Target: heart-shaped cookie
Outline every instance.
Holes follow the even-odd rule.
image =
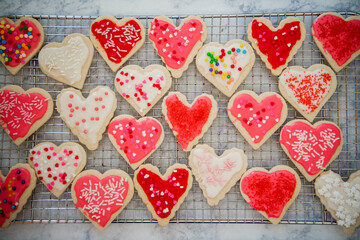
[[[149,117],[142,118],[138,120],[130,115],[119,115],[110,122],[108,130],[108,136],[115,148],[134,170],[140,165],[162,144],[164,137],[164,132],[161,123],[156,120],[156,119]]]
[[[189,159],[189,164],[195,177],[198,182],[209,205],[214,206],[218,204],[220,200],[224,198],[227,193],[240,179],[243,173],[245,172],[248,165],[247,158],[242,149],[233,148],[228,150],[226,150],[219,158],[215,153],[214,149],[209,146],[204,144],[205,145],[197,145],[191,152]]]
[[[208,129],[217,115],[218,109],[217,103],[213,96],[207,94],[203,94],[195,98],[192,104],[188,104],[187,99],[184,95],[179,92],[170,92],[167,97],[164,98],[162,105],[162,112],[166,120],[181,146],[184,151],[190,151],[193,146],[197,144],[199,140]]]
[[[265,18],[262,17],[258,18],[254,18],[248,26],[247,33],[248,39],[256,51],[273,75],[277,76],[281,74],[282,70],[287,67],[288,64],[301,46],[305,38],[306,32],[304,23],[299,18],[293,17],[289,17],[281,21],[278,27],[274,28],[271,21]]]
[[[0,49],[0,60],[5,66],[11,74],[15,75],[27,62],[31,60],[34,56],[40,49],[44,41],[44,31],[41,25],[38,21],[33,18],[29,17],[23,17],[16,21],[15,23],[11,20],[5,17],[0,17],[0,30],[1,34]]]
[[[145,116],[148,111],[161,99],[170,88],[172,83],[172,79],[170,74],[168,70],[163,66],[154,64],[148,66],[144,69],[136,65],[129,65],[119,70],[115,78],[114,82],[116,89],[119,93],[122,96],[130,103],[141,116]]]
[[[244,90],[236,93],[229,101],[227,111],[228,111],[228,115],[231,121],[251,146],[256,150],[280,127],[287,117],[287,106],[285,101],[279,94],[272,92],[266,92],[258,96],[255,92]]]
[[[159,225],[163,227],[167,226],[171,218],[174,218],[176,212],[180,207],[192,186],[193,179],[190,171],[186,165],[177,163],[169,167],[164,175],[162,176],[158,168],[150,164],[146,164],[139,167],[134,174],[134,186],[143,202],[145,203],[148,209],[152,214],[153,218],[157,220]]]
[[[320,198],[321,202],[331,214],[332,218],[336,219],[338,225],[341,226],[346,234],[352,234],[355,230],[360,224],[360,205],[359,207],[360,199],[360,170],[357,171],[351,174],[347,182],[343,182],[343,181],[340,175],[335,173],[330,170],[321,174],[315,181],[315,191],[316,195]]]
[[[90,28],[89,36],[93,44],[100,54],[102,56],[113,72],[115,72],[137,51],[138,51],[145,41],[145,30],[141,22],[135,18],[131,17],[122,18],[119,22],[114,16],[103,16],[94,20]]]
[[[63,193],[73,180],[82,170],[86,164],[86,153],[82,146],[73,142],[62,143],[59,147],[50,142],[45,142],[37,145],[32,149],[30,150],[29,161],[30,166],[35,169],[35,171],[40,181],[58,198]]]
[[[360,30],[360,16],[354,16],[344,19],[341,14],[332,12],[322,14],[312,23],[312,34],[314,41],[328,62],[335,71],[338,72],[353,60],[360,54],[360,38],[359,34]]]
[[[14,85],[9,85],[0,89],[0,124],[8,135],[9,135],[16,145],[20,145],[24,141],[44,124],[52,116],[53,110],[53,101],[49,93],[40,88],[32,88],[26,91],[24,91],[21,87]]]
[[[292,120],[283,127],[280,134],[280,141],[281,146],[290,159],[309,182],[315,179],[340,153],[343,145],[343,139],[341,130],[336,124],[326,121],[320,121],[312,125],[308,122],[303,120]]]
[[[99,230],[103,230],[110,225],[110,224],[120,213],[132,199],[134,191],[133,183],[131,177],[124,171],[116,169],[111,169],[102,174],[95,170],[87,170],[80,173],[75,179],[71,187],[71,195],[75,205]]]
[[[280,222],[283,217],[300,192],[301,186],[301,182],[297,173],[290,167],[283,165],[279,165],[274,167],[269,171],[263,168],[256,167],[250,169],[244,173],[240,183],[240,190],[242,195],[246,202],[250,205],[273,224],[276,225]]]
[[[172,20],[165,16],[158,16],[151,23],[149,30],[149,37],[162,60],[164,62],[174,78],[180,78],[185,70],[187,70],[189,65],[205,41],[207,36],[207,32],[206,25],[199,16],[190,16],[182,20],[181,24],[177,27],[175,27]]]
[[[224,94],[230,98],[232,95],[247,76],[253,67],[255,60],[255,55],[251,46],[246,41],[235,39],[226,43],[224,46],[218,43],[214,42],[209,43],[203,46],[199,51],[196,58],[196,64],[197,68],[202,75]]]
[[[12,220],[14,220],[19,212],[22,210],[28,199],[31,195],[33,190],[36,186],[36,178],[34,170],[27,164],[18,163],[10,169],[9,173],[6,177],[2,175],[2,173],[0,170],[0,200],[0,228],[5,228],[9,226]]]
[[[97,149],[99,141],[102,139],[102,136],[116,109],[117,103],[115,94],[108,86],[99,86],[90,91],[89,95],[85,100],[80,91],[72,88],[63,89],[57,97],[57,111],[59,112],[62,119],[71,130],[73,134],[79,138],[80,142],[86,145],[89,150],[93,150]]]
[[[74,33],[67,36],[62,43],[53,42],[43,47],[39,53],[38,59],[40,68],[44,74],[56,80],[80,89],[82,88],[85,80],[93,58],[94,49],[90,39],[83,35],[78,33]]]
[[[279,89],[284,98],[299,112],[308,120],[312,122],[325,103],[326,103],[336,90],[337,84],[336,74],[327,66],[320,64],[316,64],[306,69],[299,66],[287,67],[279,77]]]

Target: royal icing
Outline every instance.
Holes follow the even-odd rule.
[[[26,136],[26,135],[35,122],[43,118],[48,109],[48,99],[39,93],[27,93],[23,94],[6,89],[0,92],[0,124],[13,140],[15,140],[18,138]]]
[[[155,20],[151,22],[149,37],[150,40],[154,42],[156,48],[158,53],[163,59],[166,65],[174,69],[178,69],[182,68],[186,61],[191,51],[198,41],[202,41],[203,26],[201,21],[194,19],[187,20],[180,29],[176,28],[167,21],[155,19]]]
[[[45,66],[47,72],[56,77],[65,77],[69,82],[71,84],[75,83],[81,80],[82,74],[82,68],[86,61],[89,55],[89,49],[84,41],[81,36],[71,37],[65,46],[57,47],[49,47],[41,50],[39,54],[39,63],[43,66]]]
[[[290,125],[285,125],[282,130],[280,143],[287,149],[291,158],[303,166],[304,170],[310,175],[314,175],[323,170],[337,150],[342,140],[341,131],[336,125],[328,123],[323,123],[314,129],[313,127],[306,123],[298,121]]]

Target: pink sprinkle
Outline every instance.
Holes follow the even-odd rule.
[[[162,77],[161,75],[160,80],[163,81],[164,79],[163,75]]]
[[[59,182],[63,182],[63,179],[61,178],[60,177]]]
[[[51,152],[54,148],[52,147],[50,147]]]
[[[157,211],[158,216],[160,213],[161,215],[161,211]]]
[[[40,155],[42,153],[39,151],[37,151],[37,155]]]
[[[161,205],[161,202],[159,200],[156,205],[159,206]]]
[[[64,153],[67,153],[67,149],[64,149]]]
[[[63,158],[61,157],[59,157],[59,159],[61,162]]]
[[[64,162],[62,162],[61,165],[63,166],[67,163]]]
[[[53,180],[51,183],[51,184],[53,187],[55,183],[54,182]]]
[[[178,202],[175,200],[173,200],[173,204],[176,204]]]
[[[158,79],[155,81],[158,83],[160,83],[160,80]]]
[[[47,186],[51,191],[53,187],[52,188],[51,184],[47,184]]]
[[[150,186],[152,189],[154,185],[152,184]]]
[[[146,84],[146,80],[143,80],[143,83]]]
[[[28,20],[24,20],[24,23],[27,24],[30,22]]]
[[[20,60],[20,61],[23,65],[25,62],[24,60]]]
[[[54,152],[53,151],[53,156],[56,156],[58,154]]]
[[[279,56],[281,54],[278,52],[276,52],[276,56]]]
[[[63,174],[61,173],[59,173],[59,177],[62,177]]]
[[[166,188],[165,193],[168,193],[168,190]]]
[[[78,163],[74,163],[74,166],[77,167],[78,165]]]
[[[38,163],[35,163],[34,166],[37,167],[38,167]]]
[[[126,79],[125,82],[128,83],[129,81],[129,79]]]
[[[281,58],[280,57],[280,61],[283,61],[285,59]]]
[[[122,94],[125,98],[126,94],[126,93],[122,93]]]

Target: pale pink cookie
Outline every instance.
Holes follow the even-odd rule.
[[[305,38],[306,34],[305,25],[299,18],[293,17],[289,17],[281,21],[278,27],[274,28],[271,21],[263,17],[258,18],[254,18],[248,26],[247,31],[248,40],[249,40],[256,51],[273,75],[277,76],[281,74],[282,70],[287,67],[288,64],[301,46]]]
[[[40,88],[32,88],[26,91],[20,87],[15,85],[8,85],[0,89],[0,124],[16,145],[20,145],[23,142],[49,120],[53,112],[53,100],[48,92]]]
[[[262,93],[259,97],[255,92],[244,90],[236,93],[230,100],[228,104],[228,115],[231,121],[251,146],[256,150],[279,128],[286,119],[288,114],[286,102],[279,94],[272,92],[268,92]]]
[[[148,111],[161,99],[170,88],[172,83],[172,79],[170,74],[168,70],[163,66],[154,64],[148,66],[144,69],[136,65],[128,65],[117,72],[114,82],[116,89],[119,93],[127,101],[128,101],[141,116],[145,116]]]
[[[59,112],[62,119],[71,130],[73,134],[79,138],[80,142],[86,145],[89,150],[93,150],[97,149],[99,141],[102,139],[102,135],[105,131],[107,126],[114,114],[117,104],[115,93],[107,86],[99,86],[94,89],[92,89],[86,99],[82,96],[81,92],[72,88],[63,89],[58,95],[56,104],[58,113]]]
[[[326,102],[328,101],[335,91],[337,86],[337,81],[335,73],[327,66],[320,64],[316,64],[306,69],[299,66],[287,67],[279,77],[279,89],[283,97],[299,112],[308,120],[312,122]]]
[[[99,17],[91,24],[89,36],[93,44],[100,54],[102,56],[113,72],[115,72],[137,51],[138,51],[145,41],[145,30],[142,24],[138,19],[131,17],[126,17],[119,20],[112,16],[108,15]]]
[[[189,158],[189,164],[195,177],[198,182],[209,205],[213,206],[217,205],[237,182],[238,182],[248,166],[247,157],[242,150],[235,148],[227,150],[219,157],[215,153],[214,149],[209,146],[204,144],[205,145],[197,145],[191,152]]]
[[[193,179],[190,171],[186,165],[177,163],[169,167],[164,175],[161,175],[158,168],[150,164],[146,164],[139,167],[134,174],[134,186],[143,202],[145,203],[148,209],[152,214],[153,218],[155,218],[160,226],[165,227],[168,225],[170,220],[174,217],[176,212],[180,207],[192,186]]]
[[[5,17],[0,17],[0,31],[4,33],[1,34],[1,45],[3,48],[1,49],[4,55],[0,55],[0,60],[9,71],[10,73],[14,75],[28,62],[33,58],[40,49],[44,41],[44,31],[41,25],[38,21],[33,18],[29,17],[22,17],[14,23],[13,21]]]
[[[201,74],[226,96],[231,97],[236,90],[250,72],[255,62],[255,55],[251,46],[245,41],[239,39],[235,39],[228,42],[224,45],[214,42],[209,43],[203,46],[199,51],[196,58],[196,64],[197,68]]]
[[[62,43],[52,42],[43,47],[39,53],[38,59],[40,68],[44,74],[56,80],[76,88],[82,89],[84,83],[93,58],[94,50],[93,46],[89,38],[88,38],[82,34],[76,33],[67,36]]]
[[[171,73],[174,78],[179,78],[182,76],[183,72],[187,70],[189,65],[193,60],[195,56],[205,41],[207,36],[207,32],[206,25],[200,17],[196,16],[190,16],[182,20],[181,24],[177,27],[175,27],[172,20],[165,16],[157,16],[151,23],[149,30],[149,38],[152,42],[154,47],[166,65],[167,68]]]
[[[218,110],[218,106],[216,101],[212,95],[203,94],[195,98],[195,99],[191,105],[187,102],[187,98],[179,92],[170,92],[164,99],[162,105],[162,112],[166,120],[181,146],[184,151],[190,151],[198,142],[211,125],[214,119],[216,118]]]
[[[134,192],[134,186],[131,177],[124,171],[117,169],[111,169],[102,174],[95,170],[87,170],[80,173],[75,179],[71,187],[71,194],[74,204],[89,220],[92,223],[101,231],[108,227],[115,218],[116,218],[132,199]]]
[[[258,167],[252,168],[245,172],[240,183],[240,190],[242,195],[246,202],[250,205],[273,224],[276,225],[281,221],[285,214],[300,192],[301,186],[301,181],[297,173],[290,167],[283,165],[277,165],[269,171],[263,168]]]
[[[360,16],[354,16],[344,19],[341,14],[333,12],[328,12],[320,15],[312,24],[312,35],[316,44],[332,68],[337,72],[338,72],[357,57],[360,53],[360,38],[359,34],[360,30]]]
[[[82,170],[85,167],[87,159],[85,149],[80,145],[73,142],[67,142],[57,146],[50,142],[46,142],[35,145],[35,147],[30,150],[29,161],[30,166],[35,169],[35,171],[40,181],[58,198],[63,193],[73,180]]]
[[[134,170],[146,160],[162,143],[164,139],[164,133],[163,128],[160,122],[153,118],[149,117],[140,118],[139,120],[130,115],[119,115],[110,122],[108,129],[108,136],[115,148]]]
[[[0,170],[0,200],[0,228],[6,228],[10,225],[11,221],[15,219],[18,213],[22,210],[28,199],[31,195],[33,190],[36,186],[36,178],[34,170],[27,164],[18,163],[10,169],[9,174],[5,177]]]
[[[342,150],[343,142],[342,132],[336,124],[328,121],[321,121],[317,122],[313,125],[305,120],[292,120],[283,127],[280,134],[280,141],[281,146],[290,159],[309,182],[315,179],[322,171],[328,167],[333,160],[335,160]]]
[[[360,199],[360,170],[357,171],[351,174],[347,182],[344,182],[339,174],[337,174],[330,170],[331,171],[323,172],[315,181],[315,191],[316,195],[320,198],[321,202],[331,214],[332,217],[336,220],[338,225],[341,226],[346,234],[353,234],[355,230],[360,224],[360,205],[359,207]]]

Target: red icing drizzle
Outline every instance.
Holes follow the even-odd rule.
[[[314,175],[324,169],[339,146],[341,142],[341,133],[338,127],[332,124],[326,123],[321,124],[315,129],[306,123],[298,121],[292,124],[284,126],[282,130],[280,143],[285,146],[293,160],[294,160],[301,164],[306,172],[310,175]]]
[[[232,107],[228,110],[236,119],[241,122],[241,124],[250,135],[254,143],[259,143],[263,139],[264,135],[280,121],[281,117],[281,113],[283,108],[283,104],[280,98],[275,94],[264,98],[259,104],[250,94],[239,94],[235,99]]]
[[[108,129],[108,133],[114,137],[121,150],[125,153],[130,163],[135,163],[140,161],[154,150],[162,132],[162,129],[159,123],[154,120],[150,118],[137,122],[135,118],[125,118],[121,119],[113,120],[110,124]]]
[[[346,21],[340,17],[328,14],[318,18],[317,18],[313,24],[313,29],[314,35],[322,44],[325,51],[329,53],[339,66],[343,65],[352,55],[354,53],[360,49],[360,20],[355,19],[350,21]]]
[[[0,180],[0,226],[2,226],[7,219],[9,219],[11,214],[18,209],[19,200],[26,189],[29,187],[31,179],[31,174],[27,169],[23,168],[15,168],[8,175],[3,183],[2,177]]]
[[[31,93],[23,94],[8,90],[3,90],[0,94],[0,124],[13,140],[15,140],[20,137],[24,137],[28,132],[31,127],[35,122],[43,117],[47,110],[48,106],[47,100],[44,96],[39,93]]]
[[[270,173],[259,171],[254,171],[249,174],[242,179],[241,184],[241,188],[242,192],[248,196],[250,200],[249,204],[257,210],[260,211],[264,211],[267,215],[269,217],[279,218],[285,205],[292,197],[294,193],[296,186],[296,179],[293,173],[286,170],[281,170]]]
[[[179,69],[185,64],[186,60],[196,43],[201,40],[203,29],[202,23],[196,19],[191,19],[185,22],[180,29],[177,29],[172,25],[165,21],[156,19],[151,23],[151,29],[149,35],[149,39],[153,41],[157,49],[159,55],[163,57],[165,64],[174,69]]]
[[[156,214],[161,218],[165,218],[169,216],[174,206],[175,206],[179,199],[185,192],[188,186],[188,181],[189,173],[186,169],[178,168],[173,171],[171,175],[168,176],[168,180],[164,181],[156,174],[144,168],[139,171],[136,177],[138,182],[144,191],[148,199],[152,205]]]
[[[142,39],[141,34],[141,28],[137,22],[133,20],[127,21],[123,26],[117,26],[115,23],[108,19],[104,19],[98,22],[94,22],[91,27],[92,33],[100,43],[103,48],[106,52],[109,60],[115,63],[120,63],[124,57],[126,57],[129,53],[136,45],[136,43]]]
[[[252,22],[252,37],[257,40],[257,45],[262,53],[267,56],[268,61],[271,65],[273,69],[277,69],[280,66],[285,64],[290,52],[295,44],[301,39],[300,21],[296,21],[284,24],[284,27],[274,32],[269,29],[265,24],[254,19]]]
[[[177,95],[174,94],[166,98],[167,117],[173,128],[171,129],[177,133],[176,137],[178,141],[182,146],[183,149],[187,149],[189,142],[193,141],[197,136],[201,134],[204,126],[208,120],[211,111],[212,105],[211,99],[207,96],[203,96],[199,97],[196,101],[190,108],[186,106],[179,100]]]

